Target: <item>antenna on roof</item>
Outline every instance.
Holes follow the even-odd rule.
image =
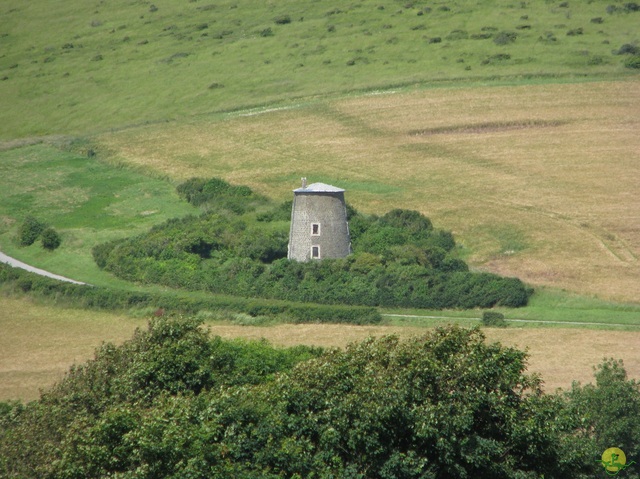
[[[307,186],[307,179],[306,177],[302,177],[301,179],[302,183],[302,187],[304,190]]]

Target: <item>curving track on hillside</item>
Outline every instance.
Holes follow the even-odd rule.
[[[10,265],[10,266],[20,268],[33,273],[61,281],[77,284],[83,285],[87,283],[85,283],[78,281],[59,275],[54,274],[49,272],[26,264],[1,252],[0,253],[0,262]]]

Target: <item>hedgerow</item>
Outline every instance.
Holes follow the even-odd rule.
[[[0,282],[10,289],[14,288],[21,292],[44,297],[73,306],[93,309],[120,310],[150,307],[164,310],[168,314],[176,313],[195,314],[201,311],[226,311],[246,313],[252,316],[270,316],[286,322],[301,323],[316,323],[320,322],[333,323],[368,324],[378,323],[381,319],[380,313],[371,307],[311,304],[237,297],[215,296],[208,298],[195,298],[177,293],[150,293],[68,283],[45,277],[0,263]]]

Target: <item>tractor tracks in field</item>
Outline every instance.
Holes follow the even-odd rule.
[[[542,216],[561,223],[578,231],[582,234],[587,235],[595,240],[601,248],[607,252],[611,257],[620,262],[626,264],[638,263],[638,256],[624,240],[615,234],[602,227],[593,224],[586,219],[584,220],[574,218],[564,213],[560,213],[533,205],[524,205],[503,200],[499,203],[502,205],[506,204],[513,209],[523,212]],[[487,202],[493,202],[488,199]]]

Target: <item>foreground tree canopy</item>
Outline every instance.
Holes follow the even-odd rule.
[[[137,237],[110,242],[93,248],[93,256],[99,266],[126,280],[249,297],[256,297],[316,303],[439,309],[504,306],[515,307],[526,305],[532,291],[516,278],[504,278],[493,274],[470,272],[468,266],[459,257],[452,233],[434,228],[430,220],[418,212],[396,209],[380,217],[362,215],[349,207],[349,222],[354,254],[342,259],[298,263],[286,259],[291,203],[276,205],[243,186],[233,186],[215,177],[211,180],[193,179],[177,187],[179,194],[188,201],[206,210],[201,216],[170,220]]]
[[[526,354],[516,349],[486,343],[479,329],[439,328],[424,336],[404,341],[392,336],[351,344],[346,350],[307,348],[276,349],[263,342],[226,341],[209,337],[196,320],[157,319],[122,346],[105,345],[97,351],[95,359],[72,369],[63,381],[42,396],[39,401],[27,404],[0,403],[0,477],[13,478],[349,478],[569,478],[604,477],[604,470],[597,461],[607,447],[621,447],[631,459],[640,453],[640,393],[637,382],[627,380],[620,362],[606,361],[596,374],[597,386],[576,386],[567,394],[543,394],[539,377],[526,374]],[[628,469],[626,477],[638,477],[636,470]]]

